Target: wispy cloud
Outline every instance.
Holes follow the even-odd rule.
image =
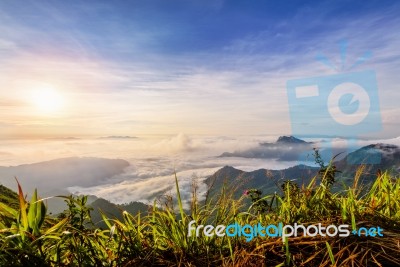
[[[332,74],[331,70],[314,60],[317,53],[325,53],[335,64],[340,64],[338,40],[347,39],[349,43],[347,63],[353,62],[366,51],[371,50],[375,56],[358,69],[371,68],[377,71],[384,122],[395,123],[386,110],[399,111],[395,100],[399,94],[397,87],[400,55],[398,50],[400,39],[397,34],[400,24],[397,14],[398,5],[376,8],[365,6],[363,12],[347,14],[341,9],[345,5],[324,2],[314,6],[299,6],[291,11],[278,10],[282,17],[259,13],[256,6],[249,9],[255,17],[240,17],[235,11],[238,7],[223,1],[170,6],[134,3],[130,6],[101,3],[74,3],[70,6],[54,3],[40,3],[33,1],[18,9],[16,3],[4,4],[1,19],[0,51],[2,75],[0,81],[5,89],[0,92],[0,96],[9,103],[15,103],[24,97],[27,88],[36,82],[47,82],[64,91],[69,104],[68,111],[62,114],[65,132],[82,131],[80,125],[86,125],[86,133],[120,134],[151,133],[208,133],[215,134],[286,133],[290,131],[285,82],[289,79]],[[26,121],[41,121],[50,125],[48,118],[39,118],[24,108],[14,107],[3,105],[9,122],[26,113]],[[104,132],[104,125],[117,125],[121,126],[118,133]],[[224,23],[222,19],[233,22],[237,19],[243,23],[242,27],[235,27]],[[396,129],[392,127],[383,135],[397,135]],[[201,22],[190,22],[188,14],[195,16]],[[268,7],[273,11],[278,8],[259,3],[261,9]],[[172,12],[183,16],[168,16],[167,10]],[[330,10],[338,10],[336,15]],[[120,121],[126,121],[122,127]]]

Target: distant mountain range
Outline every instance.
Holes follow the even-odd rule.
[[[317,174],[319,168],[305,165],[298,165],[293,167],[282,170],[273,170],[261,169],[249,172],[242,171],[229,166],[224,167],[206,179],[207,186],[211,187],[211,193],[220,192],[223,186],[236,191],[235,196],[238,197],[244,190],[254,188],[260,189],[266,194],[270,194],[280,190],[280,185],[286,180],[290,180],[294,181],[300,185],[309,183],[311,178]],[[338,183],[335,186],[340,187],[340,182],[347,184],[352,184],[356,172],[360,165],[365,165],[365,169],[361,179],[365,183],[369,183],[374,181],[379,170],[391,172],[398,175],[400,171],[400,147],[388,144],[371,144],[346,155],[343,159],[333,162],[340,172],[337,176]],[[291,144],[289,145],[297,144],[307,146],[311,144],[293,137],[281,137],[273,146],[278,143]]]
[[[97,185],[115,175],[121,174],[130,164],[126,161],[121,159],[110,159],[87,157],[71,157],[41,162],[37,163],[6,167],[0,167],[0,202],[12,204],[14,207],[18,207],[17,195],[15,192],[17,189],[17,184],[14,177],[17,177],[23,188],[25,194],[31,194],[35,188],[39,188],[39,193],[42,198],[53,197],[45,200],[49,213],[55,215],[65,210],[67,206],[63,198],[55,197],[56,196],[67,196],[72,194],[65,188],[77,185],[86,186],[90,186]],[[122,219],[122,212],[127,211],[133,214],[147,214],[149,206],[139,202],[133,202],[121,205],[114,204],[104,199],[92,195],[88,197],[87,205],[93,207],[92,216],[93,222],[99,226],[105,226],[100,213],[100,209],[110,218],[115,218]]]
[[[384,171],[388,171],[396,175],[400,173],[400,148],[395,145],[378,143],[365,146],[347,155],[342,159],[334,163],[338,169],[342,171],[342,179],[345,181],[351,182],[358,168],[361,164],[365,165],[365,170],[362,178],[363,178],[366,183],[371,182],[375,180],[378,170]]]
[[[255,188],[262,190],[266,194],[271,194],[280,190],[280,185],[286,180],[292,180],[300,184],[304,183],[307,184],[313,176],[314,177],[320,168],[303,165],[299,165],[282,170],[273,170],[261,169],[249,172],[243,171],[227,165],[206,179],[205,182],[210,189],[210,195],[214,195],[215,193],[219,193],[224,186],[230,192],[235,192],[234,197],[239,197],[245,190]]]
[[[110,178],[123,172],[130,164],[126,161],[121,159],[81,158],[73,157],[25,165],[6,167],[0,167],[0,201],[5,202],[8,196],[15,196],[16,186],[15,176],[17,176],[26,194],[32,193],[34,188],[39,188],[40,197],[45,197],[61,195],[71,195],[65,188],[77,185],[84,186],[92,186],[110,182]],[[229,166],[224,167],[205,179],[205,183],[210,189],[211,194],[219,193],[223,186],[235,191],[234,196],[239,197],[247,189],[254,188],[261,189],[265,195],[281,191],[281,184],[286,180],[292,180],[299,184],[308,183],[318,172],[319,168],[305,165],[298,165],[282,170],[273,170],[261,169],[248,172]],[[337,186],[341,186],[342,182],[349,184],[353,183],[354,176],[361,163],[365,163],[366,168],[362,178],[366,183],[373,182],[379,169],[397,174],[400,172],[400,148],[394,145],[386,144],[371,144],[355,151],[334,162],[340,172]],[[312,148],[313,144],[291,136],[282,136],[274,143],[259,143],[260,150],[252,150],[229,153],[224,153],[220,156],[247,156],[252,157],[257,156],[266,158],[278,155],[280,159],[287,159],[292,152],[301,153]],[[150,206],[135,201],[125,205],[118,205],[94,196],[89,196],[88,203],[94,208],[93,215],[93,220],[102,224],[99,209],[103,210],[106,214],[112,217],[121,218],[123,209],[133,213],[140,212],[144,215]],[[49,207],[49,211],[55,214],[63,211],[66,207],[63,198],[51,198],[46,201]]]
[[[275,159],[283,161],[289,161],[298,160],[300,155],[306,152],[311,152],[313,147],[313,143],[302,140],[292,136],[282,136],[274,143],[261,142],[258,146],[243,150],[240,150],[232,152],[226,152],[222,153],[219,157],[235,157],[252,158],[271,159]]]
[[[74,186],[78,184],[82,186],[90,186],[97,185],[107,179],[115,175],[122,173],[124,169],[130,165],[126,160],[118,159],[109,159],[89,157],[71,157],[30,164],[25,164],[16,166],[0,167],[0,183],[12,189],[16,190],[16,182],[14,178],[16,176],[26,191],[31,191],[35,188],[40,188],[42,192],[63,188]]]
[[[133,136],[107,136],[103,137],[100,137],[100,139],[137,139],[137,137]]]
[[[60,195],[69,195],[70,193],[66,188],[78,185],[83,186],[91,186],[98,185],[105,182],[113,176],[123,173],[125,168],[131,165],[127,161],[120,159],[110,159],[87,157],[70,157],[41,162],[37,163],[6,167],[0,167],[0,184],[1,184],[15,191],[17,190],[17,184],[15,178],[16,176],[22,186],[24,193],[31,194],[35,188],[38,188],[41,197],[48,197]],[[59,198],[52,198],[47,200],[51,212],[55,213],[59,213],[66,207],[64,201]]]

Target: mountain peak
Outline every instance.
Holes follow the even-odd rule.
[[[376,144],[372,144],[364,147],[364,149],[377,149],[386,152],[394,152],[399,149],[399,147],[395,145],[390,144],[378,143]]]
[[[293,136],[280,136],[276,142],[277,143],[294,144],[304,144],[309,143],[305,141],[297,138]]]
[[[377,154],[384,153],[385,155],[389,155],[397,153],[397,155],[400,151],[400,149],[398,146],[390,144],[376,143],[378,144],[371,144],[363,147],[349,154],[349,155],[362,154],[360,155],[367,154]]]
[[[397,145],[378,143],[377,144],[373,144],[365,146],[359,149],[348,154],[343,161],[352,164],[372,164],[374,168],[390,169],[394,167],[398,169],[399,163],[400,153],[400,149]]]
[[[222,167],[220,170],[225,172],[228,171],[241,171],[231,166],[225,165],[227,166]]]
[[[216,175],[233,176],[238,174],[239,173],[244,172],[231,166],[224,166],[224,167],[220,169],[215,173]]]

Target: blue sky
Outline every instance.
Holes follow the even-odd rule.
[[[382,117],[384,129],[375,135],[389,137],[400,135],[398,117],[400,50],[400,3],[396,1],[280,1],[172,1],[1,1],[0,6],[0,79],[2,86],[0,93],[0,111],[3,115],[0,121],[3,136],[36,135],[175,134],[181,132],[189,134],[279,134],[290,133],[291,125],[286,89],[286,80],[333,74],[331,70],[315,60],[317,54],[324,53],[336,64],[340,63],[339,41],[346,39],[349,43],[347,65],[351,64],[366,51],[373,52],[373,58],[356,70],[373,69],[377,74]],[[63,99],[61,108],[45,112],[36,108],[30,95],[39,93],[44,84],[53,88]]]

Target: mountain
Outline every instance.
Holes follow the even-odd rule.
[[[10,189],[2,185],[0,185],[0,202],[9,205],[14,208],[18,208],[19,206],[18,194]]]
[[[88,157],[71,157],[52,160],[43,162],[7,167],[0,167],[0,183],[14,190],[18,189],[14,177],[17,177],[24,190],[25,193],[30,193],[36,188],[41,192],[45,192],[62,189],[74,186],[92,186],[100,184],[115,175],[120,174],[130,165],[127,161],[120,159],[111,159]]]
[[[400,147],[395,145],[378,143],[365,146],[355,151],[350,153],[341,160],[334,162],[338,169],[342,171],[342,178],[346,181],[351,181],[360,165],[365,165],[365,170],[362,178],[366,182],[372,182],[376,177],[377,171],[388,171],[395,175],[400,173]]]
[[[280,136],[276,142],[276,144],[313,144],[305,141],[297,138],[293,136]]]
[[[48,212],[53,215],[59,214],[60,213],[67,209],[67,205],[65,201],[65,198],[57,196],[78,196],[75,194],[71,194],[71,192],[65,189],[57,189],[44,193],[46,194],[40,194],[39,197],[46,198],[45,203],[47,206]],[[93,202],[98,199],[98,197],[93,195],[88,195],[87,202],[88,206],[89,205]]]
[[[107,136],[103,137],[100,137],[100,139],[137,139],[137,137],[133,136]]]
[[[271,159],[275,159],[284,161],[288,161],[299,160],[299,156],[307,152],[311,152],[313,143],[307,142],[292,136],[280,136],[275,143],[271,143],[265,142],[259,143],[258,146],[248,149],[231,152],[226,152],[222,153],[219,157],[233,157],[254,158]]]
[[[270,194],[280,190],[280,185],[286,180],[293,180],[299,185],[308,183],[318,172],[319,168],[302,165],[298,165],[293,167],[282,170],[271,170],[261,169],[250,172],[239,170],[229,166],[224,167],[206,179],[207,186],[211,187],[210,194],[212,195],[221,191],[224,186],[231,190],[235,190],[235,197],[239,197],[244,190],[254,188],[262,190],[264,194]],[[349,185],[353,183],[354,176],[361,165],[365,165],[365,169],[361,179],[365,183],[371,183],[376,179],[378,170],[388,171],[395,175],[399,175],[400,169],[400,147],[388,144],[372,144],[361,148],[349,154],[342,159],[334,162],[335,165],[340,173],[337,174],[337,182],[333,190],[342,188],[342,182]],[[281,138],[282,142],[299,142],[291,138]]]
[[[123,220],[123,210],[133,215],[137,215],[139,213],[142,215],[147,215],[149,210],[150,206],[140,202],[132,202],[125,204],[118,205],[111,202],[102,198],[98,198],[94,196],[88,196],[87,205],[93,208],[91,215],[93,223],[97,226],[105,228],[106,224],[104,223],[101,215],[101,211],[109,218]],[[15,209],[19,209],[18,194],[12,190],[0,184],[0,203],[3,203],[9,205]],[[58,213],[52,213],[48,212],[49,215],[56,214]],[[63,211],[67,208],[65,204],[65,208],[61,211]]]
[[[107,182],[107,180],[116,175],[123,173],[125,168],[130,165],[127,161],[120,159],[111,159],[88,157],[71,157],[52,160],[43,162],[7,167],[0,167],[0,183],[9,188],[15,191],[17,190],[17,184],[14,177],[17,177],[25,193],[29,196],[36,187],[41,198],[52,197],[46,200],[49,212],[56,214],[61,212],[66,208],[66,204],[62,198],[58,198],[54,196],[71,194],[67,188],[75,186],[92,186]]]
[[[281,190],[280,186],[284,180],[293,180],[300,184],[309,182],[311,178],[317,174],[319,168],[303,165],[299,165],[282,170],[273,170],[261,169],[249,172],[242,171],[229,166],[224,167],[206,179],[205,182],[210,189],[210,195],[220,192],[224,185],[228,191],[235,191],[234,197],[239,197],[246,189],[256,188],[262,190],[264,194],[271,194]]]
[[[140,202],[131,202],[127,204],[118,205],[111,202],[102,198],[99,198],[92,203],[88,205],[93,208],[91,215],[93,223],[98,227],[106,228],[106,226],[101,215],[101,211],[109,218],[117,219],[119,220],[123,220],[123,212],[125,211],[133,215],[137,215],[139,213],[144,216],[148,214],[150,206]]]

